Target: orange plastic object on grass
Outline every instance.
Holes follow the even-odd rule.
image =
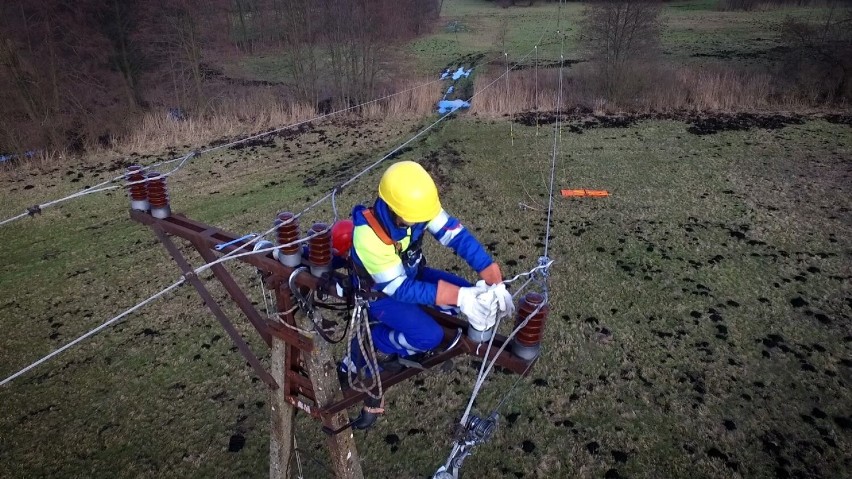
[[[605,190],[598,190],[576,189],[562,189],[561,193],[563,197],[605,197],[609,196],[609,192]]]

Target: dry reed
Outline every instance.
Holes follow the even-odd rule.
[[[145,114],[126,129],[127,133],[111,140],[111,150],[120,154],[162,151],[173,146],[196,147],[222,137],[235,137],[253,132],[284,126],[313,119],[321,115],[315,106],[302,103],[288,103],[271,92],[260,91],[222,100],[209,108],[206,114],[175,122],[166,112],[154,112]],[[422,81],[399,86],[394,91],[409,90],[404,93],[351,110],[345,115],[356,115],[371,119],[412,117],[431,113],[440,94],[441,84],[436,82],[419,88],[413,88],[426,82]],[[334,110],[344,108],[335,104]]]
[[[563,72],[561,110],[581,106],[600,113],[622,111],[642,112],[655,111],[696,110],[730,111],[757,110],[772,108],[791,109],[813,106],[813,98],[806,98],[794,91],[780,89],[771,74],[726,68],[688,67],[673,68],[653,64],[633,67],[627,81],[614,92],[602,91],[599,74],[590,66],[577,66]],[[475,80],[475,89],[478,93],[473,102],[472,111],[485,116],[498,117],[533,110],[556,111],[559,95],[559,69],[541,69],[537,74],[532,70],[513,71],[510,75],[508,90],[504,80],[500,80],[486,90],[481,90],[495,80],[502,72],[496,71],[482,75]]]

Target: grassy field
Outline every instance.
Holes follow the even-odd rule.
[[[555,185],[609,189],[612,198],[556,201],[551,256],[556,260],[551,283],[553,307],[542,359],[506,406],[499,435],[468,460],[465,470],[479,477],[840,477],[849,467],[852,440],[849,391],[852,300],[850,189],[852,134],[848,126],[815,121],[779,129],[692,135],[681,121],[647,121],[625,128],[601,128],[563,134]],[[268,441],[267,393],[190,289],[186,287],[0,391],[0,477],[265,477]],[[177,279],[176,269],[149,231],[125,218],[126,199],[117,194],[88,198],[0,230],[3,246],[0,371],[4,376]],[[277,210],[299,208],[409,135],[411,126],[366,123],[320,127],[296,137],[198,159],[171,182],[174,209],[236,231],[263,231]],[[439,181],[447,209],[463,218],[511,274],[529,269],[542,250],[546,178],[552,139],[550,129],[515,125],[515,145],[509,144],[509,123],[460,118],[448,122],[401,157],[422,160]],[[422,477],[431,474],[449,451],[448,429],[469,394],[475,367],[465,361],[451,374],[431,374],[390,390],[388,415],[372,432],[357,434],[367,477]],[[98,180],[97,165],[80,178],[64,171],[5,174],[2,204],[6,212]],[[308,477],[326,477],[323,439],[316,425],[300,416],[298,439]],[[343,209],[370,199],[378,174],[370,174],[342,196]],[[480,396],[480,407],[492,407],[514,378],[497,373]],[[430,243],[427,250],[432,263],[465,273],[457,260]],[[248,267],[233,269],[260,304],[256,278]],[[255,347],[261,342],[243,327]]]
[[[742,122],[722,118],[720,131],[689,124],[698,117],[677,114],[634,122],[577,118],[562,130],[555,188],[607,189],[613,196],[601,199],[555,199],[550,255],[555,261],[551,278],[552,309],[541,359],[504,407],[497,436],[467,460],[464,477],[760,477],[844,477],[852,467],[852,239],[852,131],[848,121],[792,117],[741,130]],[[269,394],[191,288],[186,286],[0,390],[0,477],[267,477]],[[0,270],[0,380],[177,280],[179,271],[149,230],[127,219],[127,197],[120,191],[86,197],[0,228],[4,266]],[[173,210],[235,232],[266,231],[278,210],[300,210],[436,119],[431,118],[381,122],[342,118],[251,145],[196,158],[170,181]],[[445,207],[470,227],[510,275],[529,270],[542,252],[553,134],[545,115],[534,127],[507,123],[464,113],[441,124],[398,158],[420,160],[439,182]],[[388,392],[388,414],[372,431],[356,434],[366,477],[429,477],[450,451],[450,429],[468,399],[477,365],[465,358],[452,373],[427,373]],[[480,0],[445,0],[440,30],[397,51],[417,74],[429,75],[466,56],[501,51],[504,36],[511,62],[527,52],[556,19],[557,5],[502,9]],[[665,3],[664,52],[676,62],[764,62],[778,45],[777,26],[787,14],[811,15],[808,8],[721,13],[710,0]],[[152,163],[158,158],[133,156],[126,159],[89,158],[78,165],[23,165],[0,170],[2,217],[117,175],[129,162]],[[299,414],[297,436],[305,477],[330,477],[323,436],[315,422]],[[341,193],[340,212],[373,199],[381,167]],[[248,78],[281,81],[285,61],[258,57],[234,68]],[[516,378],[497,372],[486,385],[477,404],[480,411],[491,409]],[[473,278],[458,259],[427,239],[429,263]],[[576,21],[583,7],[572,2],[562,9],[570,58],[578,58]],[[261,310],[263,305],[254,269],[235,264],[229,267]],[[245,320],[237,326],[257,352],[265,349]],[[557,58],[558,44],[545,38],[540,58]],[[304,221],[333,219],[327,204]],[[225,291],[204,275],[216,298],[226,298]],[[177,145],[159,157],[172,157],[190,147]],[[202,260],[184,249],[193,265]]]
[[[579,23],[585,7],[582,3],[570,2],[561,7],[556,2],[525,8],[495,8],[493,3],[482,0],[447,0],[442,11],[441,28],[433,34],[414,41],[405,52],[417,58],[416,66],[425,74],[439,70],[447,65],[447,56],[459,58],[483,52],[500,53],[504,51],[509,53],[511,61],[516,61],[532,49],[544,37],[539,48],[540,60],[559,60],[560,42],[551,33],[558,23],[566,35],[565,59],[581,60],[586,57],[579,44]],[[770,8],[752,12],[720,11],[715,0],[665,2],[662,19],[662,50],[665,59],[676,64],[713,63],[765,66],[779,57],[779,34],[781,22],[789,16],[800,18],[811,18],[822,10],[816,7],[800,7]]]

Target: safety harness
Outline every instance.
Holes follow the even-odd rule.
[[[405,267],[413,266],[419,262],[421,266],[425,264],[421,248],[423,235],[414,240],[409,243],[409,247],[403,251],[402,243],[398,241],[394,241],[384,226],[380,221],[376,215],[373,208],[365,208],[362,213],[370,228],[383,243],[390,246],[394,246],[395,252],[400,258]],[[362,266],[352,261],[353,269],[358,276],[362,283],[370,289],[375,284],[371,276]]]

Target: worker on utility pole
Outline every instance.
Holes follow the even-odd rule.
[[[362,291],[383,293],[383,298],[368,297],[372,337],[376,348],[376,359],[383,368],[392,369],[394,363],[403,358],[417,362],[440,344],[444,336],[442,328],[419,305],[432,306],[453,313],[460,311],[466,316],[471,327],[481,332],[493,328],[497,316],[512,315],[514,307],[511,295],[506,289],[500,267],[485,250],[481,244],[461,223],[442,208],[437,188],[429,173],[415,161],[401,161],[390,166],[382,176],[378,190],[378,197],[372,207],[356,206],[352,213],[354,226],[350,254]],[[475,286],[452,273],[427,267],[421,249],[421,243],[426,230],[439,242],[454,251],[482,278]],[[382,399],[367,399],[359,417],[353,423],[353,427],[363,429],[372,426],[378,415],[384,412]],[[355,343],[340,365],[341,378],[356,376],[366,363]]]

